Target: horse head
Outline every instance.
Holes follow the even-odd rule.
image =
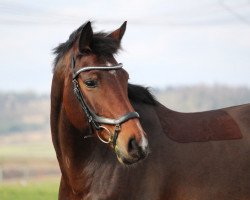
[[[116,60],[114,56],[118,50],[126,28],[126,22],[118,29],[108,34],[102,33],[93,33],[91,23],[88,22],[82,26],[80,30],[76,31],[76,37],[68,54],[67,72],[65,77],[63,101],[66,113],[73,126],[82,131],[85,138],[96,136],[103,142],[108,144],[115,152],[119,161],[124,164],[132,164],[146,157],[148,153],[148,144],[145,133],[139,121],[139,114],[133,108],[128,98],[128,81],[129,75]]]

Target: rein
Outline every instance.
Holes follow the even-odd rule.
[[[98,137],[103,143],[112,143],[113,147],[115,147],[117,142],[118,135],[121,130],[121,124],[131,119],[135,118],[139,118],[139,114],[136,112],[129,112],[117,119],[102,117],[104,116],[99,116],[93,111],[91,109],[86,102],[86,101],[82,92],[81,92],[79,84],[77,79],[80,73],[92,70],[116,70],[120,69],[124,66],[120,63],[118,65],[108,66],[93,66],[81,67],[79,70],[75,71],[75,60],[73,56],[71,58],[71,66],[73,78],[72,80],[73,86],[73,90],[80,104],[82,109],[86,115],[88,119],[89,124],[95,129]],[[107,141],[101,138],[102,137],[98,134],[100,130],[104,130],[108,133],[109,137]],[[100,124],[105,124],[114,125],[115,127],[114,133],[112,134],[110,130],[106,127]],[[84,137],[85,139],[91,137],[93,137],[93,134]]]

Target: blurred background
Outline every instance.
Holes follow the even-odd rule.
[[[50,136],[49,121],[50,99],[50,89],[52,74],[53,57],[52,49],[60,43],[66,41],[71,33],[86,21],[91,19],[95,31],[111,31],[116,29],[126,20],[128,21],[127,30],[122,42],[123,49],[117,57],[118,61],[123,63],[130,76],[130,82],[150,87],[154,95],[169,108],[184,112],[191,112],[207,110],[236,105],[250,102],[250,0],[141,0],[125,1],[117,0],[103,1],[99,0],[93,1],[77,0],[65,1],[61,0],[25,1],[10,0],[6,1],[0,0],[0,59],[1,63],[0,74],[0,199],[22,199],[22,195],[29,199],[56,199],[60,174]]]

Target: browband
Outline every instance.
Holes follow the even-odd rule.
[[[124,64],[120,63],[119,64],[111,66],[87,66],[83,68],[80,69],[73,74],[73,79],[75,78],[82,72],[93,70],[114,70],[119,69],[123,67],[123,65]]]
[[[114,70],[119,69],[123,67],[123,64],[122,63],[116,64],[118,65],[106,66],[88,66],[80,68],[79,70],[75,72],[74,67],[75,69],[75,60],[73,55],[71,58],[71,66],[73,74],[73,79],[74,79],[82,72],[93,70]]]

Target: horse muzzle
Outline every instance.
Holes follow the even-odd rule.
[[[148,140],[145,138],[142,140],[145,142],[141,142],[139,145],[135,139],[131,139],[128,144],[128,152],[126,153],[122,153],[124,152],[120,151],[118,146],[115,147],[115,151],[119,162],[126,165],[131,165],[137,163],[142,160],[146,158],[148,156],[149,152],[149,150],[148,145],[146,141]]]

